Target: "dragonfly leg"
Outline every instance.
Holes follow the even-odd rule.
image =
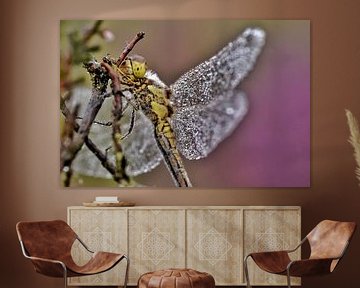
[[[130,125],[129,129],[127,133],[121,137],[121,140],[125,139],[128,135],[130,135],[133,130],[135,121],[135,109],[132,110]]]

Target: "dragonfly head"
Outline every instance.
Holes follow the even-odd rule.
[[[127,58],[130,60],[131,69],[133,74],[136,78],[144,78],[147,68],[147,64],[145,58],[141,56],[137,55],[133,55]]]

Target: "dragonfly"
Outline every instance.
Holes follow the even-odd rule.
[[[132,112],[126,112],[121,120],[121,131],[129,131],[128,136],[122,140],[121,146],[128,163],[126,173],[131,176],[136,176],[150,171],[164,161],[177,187],[191,187],[192,185],[182,159],[196,160],[206,157],[226,138],[232,133],[248,112],[249,102],[245,93],[240,89],[239,84],[253,68],[260,53],[265,43],[265,31],[260,28],[252,27],[244,30],[236,39],[229,43],[214,56],[198,65],[181,76],[176,82],[168,87],[153,70],[148,69],[145,58],[138,55],[128,56],[119,67],[113,66],[119,76],[124,97],[124,105],[131,103]],[[74,161],[72,169],[84,175],[108,178],[112,177],[86,147],[83,147]],[[89,135],[99,147],[105,149],[111,145],[111,127],[104,127],[95,123],[92,127]],[[106,118],[110,108],[105,104],[99,112],[97,120]],[[76,92],[81,99],[85,99],[84,94],[90,95],[85,90]]]

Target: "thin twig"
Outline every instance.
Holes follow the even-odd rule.
[[[144,38],[145,34],[144,32],[138,32],[136,36],[135,37],[132,41],[128,43],[116,62],[116,65],[119,66],[123,62],[126,57],[136,44],[139,41]]]
[[[73,53],[69,51],[65,55],[61,54],[61,81],[60,86],[62,91],[68,91],[74,86],[80,82],[82,82],[85,80],[82,78],[80,78],[73,80],[70,79],[71,74],[71,70],[73,62]],[[85,31],[84,32],[82,36],[82,42],[83,46],[86,46],[89,41],[95,35],[100,32],[100,27],[103,22],[103,20],[98,20],[94,22],[94,24]]]
[[[115,158],[115,174],[114,178],[129,184],[130,179],[126,173],[125,174],[126,160],[124,156],[121,145],[121,135],[120,120],[122,116],[122,99],[123,95],[121,90],[121,86],[119,76],[114,70],[108,63],[102,62],[101,64],[106,70],[111,80],[111,84],[112,90],[114,97],[114,104],[112,112],[113,116],[113,121],[112,125],[113,129],[112,135]]]
[[[97,157],[104,168],[107,169],[110,174],[113,175],[115,174],[115,166],[109,161],[107,157],[107,153],[105,154],[102,152],[90,138],[86,137],[84,141],[89,150]],[[62,113],[66,118],[71,113],[68,109],[65,104],[61,106]],[[79,129],[79,124],[75,122],[74,129],[76,133]]]
[[[111,126],[112,124],[112,122],[111,121],[105,122],[103,122],[95,120],[94,119],[93,124],[95,124],[103,126]],[[84,118],[80,116],[77,116],[76,119],[81,120]]]
[[[104,20],[97,20],[92,27],[85,32],[83,40],[83,43],[87,43],[93,36],[99,32],[99,29],[103,21]]]
[[[112,86],[112,91],[114,96],[123,96],[121,90],[121,83],[118,75],[114,69],[107,63],[105,62],[101,62],[101,66],[105,68],[106,71],[112,82],[111,84]]]
[[[67,169],[64,173],[65,173],[65,178],[63,184],[64,182],[64,187],[70,187],[72,175],[73,175],[73,172],[71,168]]]
[[[90,138],[86,137],[85,142],[86,145],[89,149],[99,160],[102,165],[110,174],[114,176],[115,174],[115,167],[112,162],[109,161],[106,154],[105,154],[92,142]],[[115,181],[116,181],[115,177],[113,177]]]

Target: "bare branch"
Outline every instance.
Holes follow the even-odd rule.
[[[87,43],[93,36],[99,32],[99,29],[103,21],[104,20],[97,20],[90,29],[87,30],[84,34],[83,43]]]
[[[112,111],[113,117],[113,124],[112,122],[113,131],[112,135],[115,157],[115,173],[114,178],[118,179],[126,183],[129,183],[130,179],[128,175],[125,173],[126,161],[125,157],[124,157],[121,145],[121,130],[119,122],[122,116],[122,99],[123,95],[121,89],[119,75],[115,71],[108,63],[102,62],[101,64],[106,70],[111,80],[111,84],[112,90],[114,97],[114,106]]]
[[[107,154],[102,152],[90,138],[86,137],[84,141],[89,150],[98,158],[104,168],[107,169],[110,174],[113,175],[115,174],[115,166],[108,160],[107,155]],[[62,112],[66,118],[68,115],[70,115],[70,112],[66,106],[64,102],[61,108]],[[75,122],[74,129],[74,131],[78,132],[79,128],[79,124]]]
[[[125,58],[133,48],[136,44],[139,41],[144,38],[145,34],[144,32],[138,32],[136,36],[134,37],[132,41],[128,43],[116,62],[117,67],[118,66],[122,63]]]
[[[96,60],[83,64],[91,76],[93,84],[92,94],[86,108],[80,124],[77,124],[74,117],[73,133],[67,142],[66,146],[62,145],[61,154],[60,172],[66,167],[70,168],[73,161],[84,143],[85,143],[100,161],[105,168],[112,174],[115,181],[119,183],[129,184],[130,178],[125,174],[126,161],[123,155],[120,143],[121,139],[121,134],[119,122],[122,116],[122,99],[123,95],[121,89],[120,81],[119,77],[110,64],[114,64],[115,60],[109,62],[106,58],[99,64]],[[88,137],[89,132],[92,124],[96,123],[95,119],[107,95],[106,91],[109,79],[111,79],[111,85],[114,98],[113,120],[112,124],[113,128],[113,137],[116,163],[115,168],[107,159],[107,155],[100,151],[96,146]],[[119,57],[116,63],[121,63],[139,40],[144,37],[144,32],[139,32],[125,48]],[[99,31],[100,22],[96,22],[84,37],[84,42],[86,42]],[[61,106],[64,106],[65,101],[61,101]],[[69,64],[73,61],[69,61]]]
[[[106,154],[101,151],[91,140],[91,139],[87,137],[85,140],[85,143],[89,149],[99,160],[104,168],[112,175],[113,175],[114,180],[116,181],[115,176],[114,178],[115,172],[115,167],[112,162],[109,161]]]
[[[93,92],[89,102],[85,111],[85,114],[79,126],[78,132],[74,134],[74,136],[71,142],[67,147],[67,149],[63,150],[61,154],[61,160],[60,171],[62,171],[65,166],[70,167],[72,162],[84,143],[85,138],[88,136],[91,126],[95,118],[105,99],[103,95],[104,93],[96,89],[93,89]]]

